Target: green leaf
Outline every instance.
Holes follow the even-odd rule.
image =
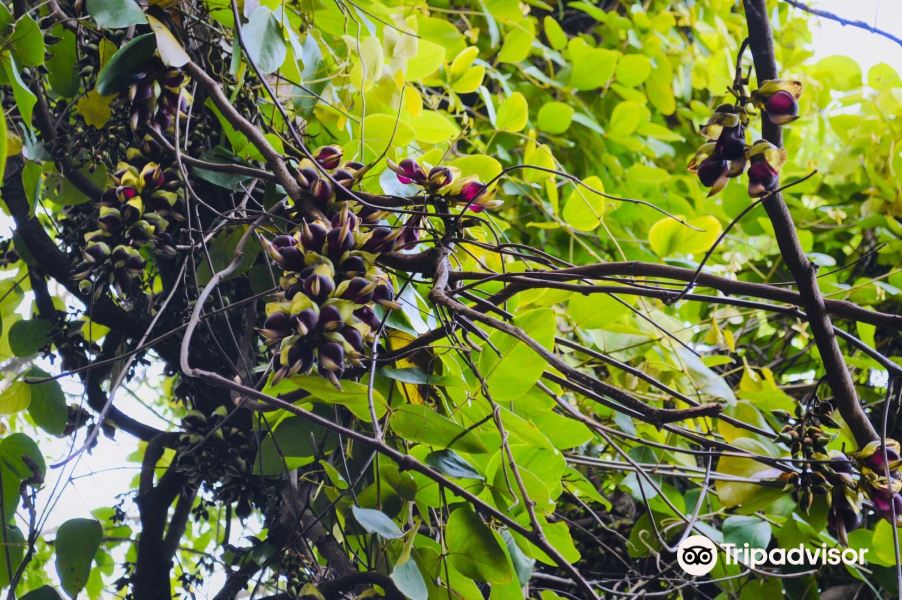
[[[84,588],[90,575],[92,562],[103,538],[103,528],[100,522],[94,519],[77,518],[66,521],[59,527],[54,544],[56,552],[56,570],[64,590],[73,598]]]
[[[428,110],[424,110],[419,116],[411,119],[410,124],[413,129],[416,140],[427,143],[436,144],[451,142],[458,134],[460,130],[456,124],[448,117],[444,114],[438,111]]]
[[[533,386],[547,367],[546,361],[532,349],[514,337],[502,332],[494,332],[490,339],[500,355],[487,345],[480,355],[479,368],[498,402],[507,402],[523,395]],[[514,323],[548,350],[552,347],[556,328],[554,313],[550,308],[539,308],[523,313],[514,318]]]
[[[43,39],[43,33],[38,24],[30,15],[25,14],[16,21],[12,35],[9,40],[12,46],[12,51],[19,65],[27,67],[36,67],[44,64],[45,52],[45,47]]]
[[[596,89],[605,86],[614,74],[618,60],[619,53],[613,50],[601,48],[591,48],[582,40],[578,38],[570,41],[571,55],[573,66],[570,76],[570,85],[577,90],[584,91]]]
[[[502,102],[498,109],[496,126],[499,130],[513,132],[522,130],[526,125],[528,118],[528,104],[524,96],[518,92],[514,92]]]
[[[543,25],[545,33],[551,47],[556,50],[560,50],[566,47],[568,39],[566,34],[556,20],[550,16],[545,16],[543,20]]]
[[[102,95],[108,95],[122,92],[135,82],[140,75],[142,67],[151,59],[156,49],[156,40],[153,32],[138,36],[117,50],[99,72],[95,89]]]
[[[541,130],[551,134],[562,134],[569,128],[572,122],[574,113],[574,108],[568,104],[556,101],[545,103],[540,109],[537,116],[537,126]]]
[[[3,523],[5,531],[0,541],[0,582],[0,589],[4,589],[9,586],[12,574],[16,572],[24,556],[26,548],[26,540],[20,529],[16,525]]]
[[[122,28],[147,23],[144,13],[135,0],[87,0],[87,10],[99,26],[105,28]]]
[[[307,392],[316,400],[329,404],[336,404],[347,407],[357,418],[367,422],[371,421],[368,396],[368,386],[357,382],[349,381],[342,381],[340,390],[320,375],[304,375],[289,378],[290,383]],[[378,390],[373,389],[372,394],[376,415],[380,419],[387,410],[387,404],[384,398]]]
[[[634,87],[642,83],[649,77],[653,65],[647,56],[640,54],[625,54],[620,60],[617,66],[616,73],[616,78],[618,82],[629,87]]]
[[[4,55],[3,61],[3,65],[8,81],[10,81],[13,89],[13,95],[18,109],[27,127],[32,130],[33,109],[38,100],[35,95],[22,79],[15,60],[12,55]]]
[[[8,331],[10,349],[18,357],[26,357],[34,355],[42,348],[50,343],[50,333],[54,330],[51,322],[42,319],[18,320]]]
[[[279,422],[270,434],[263,439],[254,462],[254,473],[261,475],[278,475],[293,469],[302,467],[314,462],[316,456],[330,452],[338,447],[338,435],[300,417],[289,417]]]
[[[15,433],[4,438],[0,443],[0,485],[2,485],[3,521],[7,522],[14,517],[19,501],[22,482],[27,481],[34,486],[40,485],[43,481],[46,470],[46,465],[37,444],[27,435],[20,433]]]
[[[65,430],[68,419],[68,408],[65,397],[58,381],[54,380],[41,383],[28,383],[31,399],[28,409],[30,415],[36,424],[47,432],[53,435],[61,435]],[[33,367],[24,375],[27,383],[29,378],[40,379],[46,378],[50,375],[37,367]]]
[[[78,93],[80,86],[80,82],[76,65],[78,59],[75,34],[61,25],[56,25],[49,31],[61,40],[48,48],[50,56],[46,59],[47,77],[53,91],[63,97],[70,98]]]
[[[5,115],[0,115],[0,181],[4,180],[5,169],[6,165],[8,150],[8,129]]]
[[[470,507],[462,507],[453,511],[447,522],[445,538],[451,563],[460,573],[477,581],[493,583],[506,583],[513,579],[513,569],[506,551],[493,531],[483,523],[477,514]]]
[[[428,589],[421,573],[416,563],[413,559],[409,559],[400,564],[395,565],[390,577],[400,592],[407,598],[411,600],[428,600]]]
[[[218,272],[226,268],[234,258],[236,249],[248,226],[227,227],[214,238],[209,250],[210,261],[205,261],[199,266],[197,274],[198,280],[201,285],[206,285],[212,277],[214,272]],[[260,245],[256,238],[247,240],[243,249],[244,253],[237,268],[223,280],[228,281],[245,274],[253,266],[256,261],[261,249]],[[210,265],[212,261],[212,271]]]
[[[20,598],[23,600],[63,600],[59,593],[52,587],[48,585],[45,585],[29,592]]]
[[[242,27],[242,34],[247,50],[249,60],[259,69],[262,74],[269,74],[275,72],[283,63],[287,54],[287,46],[282,33],[281,25],[269,8],[260,5],[253,10],[246,25]]]
[[[722,525],[723,536],[726,543],[732,543],[740,547],[747,543],[752,548],[767,548],[771,538],[771,528],[770,523],[756,516],[733,515],[726,518]]]
[[[835,55],[826,57],[817,62],[811,69],[811,76],[822,81],[825,86],[835,91],[849,91],[859,89],[862,84],[861,68],[858,62],[849,56]]]
[[[403,533],[395,522],[382,512],[378,510],[359,507],[355,505],[352,508],[353,515],[357,521],[367,532],[378,535],[385,539],[397,539],[403,536]]]
[[[638,126],[641,120],[642,112],[639,103],[632,101],[623,101],[616,105],[611,115],[608,130],[609,133],[621,136],[632,134]]]
[[[630,183],[642,186],[659,186],[669,181],[671,177],[670,173],[663,168],[638,163],[631,166],[626,173],[626,178]]]
[[[686,222],[702,231],[697,231],[686,226],[669,217],[664,218],[656,222],[650,229],[648,235],[652,250],[659,256],[664,257],[679,254],[692,254],[707,251],[716,240],[722,231],[722,227],[717,219],[712,216],[703,216],[690,219]]]
[[[580,185],[575,185],[568,197],[563,209],[562,216],[566,222],[576,229],[583,231],[591,231],[598,227],[602,220],[606,209],[606,198]],[[583,183],[593,189],[603,192],[604,188],[602,181],[598,177],[593,175],[584,180]]]
[[[155,35],[157,47],[162,61],[165,65],[172,67],[181,67],[190,62],[190,58],[185,50],[180,43],[165,25],[153,16],[148,15],[147,18],[151,28]]]
[[[771,502],[776,494],[782,494],[781,490],[764,489],[759,485],[752,483],[739,482],[728,480],[716,480],[715,485],[715,490],[722,506],[728,508],[746,504],[754,500],[759,500],[765,502]],[[723,474],[760,480],[776,480],[782,474],[780,470],[753,459],[734,456],[723,456],[718,459],[717,472]],[[774,457],[779,455],[778,449],[771,444],[750,438],[739,438],[733,440],[732,444],[748,452],[759,455]]]
[[[516,63],[525,60],[529,54],[535,38],[534,34],[524,26],[518,26],[513,29],[504,37],[504,41],[497,57],[498,62],[503,63]],[[519,23],[532,23],[525,19]]]
[[[430,453],[426,457],[425,462],[443,474],[454,477],[471,479],[484,480],[484,476],[477,471],[465,460],[453,450],[441,450]]]
[[[439,414],[430,407],[425,405],[405,405],[394,410],[390,418],[391,429],[403,439],[442,448],[453,448],[470,453],[484,453],[489,450],[475,432],[470,431]]]

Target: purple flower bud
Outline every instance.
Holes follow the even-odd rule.
[[[893,516],[895,513],[896,522],[902,521],[902,496],[898,493],[893,493],[889,495],[883,493],[879,493],[872,496],[872,502],[876,513],[881,517],[893,523]]]
[[[485,186],[481,183],[477,181],[471,181],[464,184],[458,193],[458,198],[460,201],[469,203],[473,202],[483,193]]]
[[[347,228],[333,228],[328,233],[326,239],[326,244],[328,248],[328,254],[331,258],[336,259],[340,257],[346,252],[352,250],[355,246],[355,241],[353,233]]]
[[[425,172],[418,162],[409,158],[407,158],[396,164],[389,162],[389,166],[397,175],[398,180],[404,184],[418,183],[423,184],[427,178]]]
[[[449,168],[441,166],[436,166],[429,171],[428,178],[428,183],[432,189],[437,190],[451,183],[453,179],[453,174]]]
[[[361,256],[355,255],[347,257],[341,264],[341,270],[347,275],[351,276],[365,274],[367,267],[366,262]]]
[[[304,254],[295,246],[287,246],[278,250],[276,260],[285,271],[299,271],[304,268]]]
[[[365,251],[377,253],[386,251],[390,249],[394,240],[392,235],[393,231],[388,227],[380,226],[372,229],[368,238],[361,248]]]
[[[318,352],[319,363],[321,368],[341,375],[344,369],[344,359],[345,355],[343,346],[336,342],[326,342],[319,347]]]
[[[274,238],[270,243],[276,249],[280,250],[286,247],[293,247],[297,244],[297,240],[291,236],[287,235],[279,235]]]
[[[316,302],[321,302],[327,298],[335,290],[335,283],[329,276],[314,273],[304,279],[304,291],[306,295]]]
[[[332,331],[337,329],[342,325],[343,321],[340,311],[332,304],[322,307],[319,318],[319,324],[323,331]]]
[[[271,340],[279,339],[288,335],[292,326],[291,318],[285,312],[275,312],[268,317],[264,322],[263,327],[260,332],[263,336]]]
[[[318,179],[319,175],[315,169],[308,167],[306,167],[299,170],[298,177],[300,185],[305,188],[309,188],[310,184]]]
[[[361,277],[355,277],[348,282],[348,285],[341,297],[341,298],[350,300],[357,304],[367,304],[372,298],[372,285],[370,281]]]
[[[715,145],[714,155],[719,157],[724,160],[733,161],[744,159],[746,146],[744,127],[741,125],[734,127],[724,127]]]
[[[340,165],[343,153],[342,154],[342,149],[336,146],[324,146],[316,151],[314,155],[316,160],[324,169],[331,170],[335,169]]]
[[[399,309],[400,305],[394,301],[394,292],[390,283],[386,280],[374,287],[372,298],[377,304],[389,309]]]
[[[321,253],[325,242],[328,230],[326,226],[318,221],[311,223],[304,223],[301,232],[301,241],[305,249],[317,253]]]
[[[345,326],[340,331],[341,334],[347,342],[355,351],[360,352],[363,350],[363,338],[360,332],[352,326]]]
[[[315,202],[321,206],[323,206],[331,200],[333,196],[333,186],[329,181],[323,178],[317,178],[310,184],[310,192]]]
[[[775,124],[785,124],[797,118],[799,109],[798,103],[793,95],[789,91],[781,90],[775,93],[766,100],[765,105],[765,110],[770,121]]]
[[[313,309],[308,308],[291,317],[291,326],[299,335],[303,336],[315,329],[319,319],[319,315]]]
[[[700,163],[697,172],[700,182],[706,187],[712,187],[723,177],[725,177],[729,169],[729,165],[727,161],[715,156],[711,156]]]
[[[882,446],[877,448],[875,452],[864,461],[872,469],[881,474],[885,471],[884,465],[886,464],[884,460],[884,449]],[[899,460],[899,455],[893,447],[886,447],[886,456],[890,463],[894,462]]]
[[[380,327],[380,320],[373,310],[368,306],[363,306],[355,310],[353,313],[359,320],[375,331]]]
[[[753,197],[758,197],[763,196],[777,188],[779,181],[779,176],[777,171],[762,157],[757,157],[752,160],[750,168],[748,170],[749,183],[748,190],[749,195]]]

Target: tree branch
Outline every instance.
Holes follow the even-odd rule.
[[[815,266],[808,259],[801,246],[791,214],[780,193],[765,201],[764,205],[775,231],[775,235],[783,258],[797,283],[802,307],[807,315],[809,324],[823,363],[828,383],[832,391],[836,405],[860,447],[880,438],[861,406],[850,374],[836,339],[823,296],[818,286]],[[771,28],[767,18],[765,0],[743,0],[749,32],[750,47],[754,61],[756,75],[759,82],[778,78]],[[762,115],[763,138],[778,147],[782,147],[782,128]]]
[[[831,12],[809,6],[797,0],[782,0],[787,4],[808,13],[834,21],[842,25],[862,29],[869,32],[886,38],[902,46],[902,39],[884,30],[875,27],[861,20],[852,20],[844,18]]]

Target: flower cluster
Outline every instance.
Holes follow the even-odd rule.
[[[873,441],[861,449],[855,456],[861,474],[860,487],[870,501],[875,512],[880,516],[898,526],[902,526],[902,473],[898,470],[902,464],[900,456],[900,444],[897,440],[887,439],[885,444],[879,441]]]
[[[389,277],[374,264],[383,241],[373,237],[379,228],[364,232],[361,228],[361,219],[346,205],[327,222],[303,223],[295,234],[278,236],[263,243],[269,255],[283,270],[279,299],[266,305],[266,319],[260,332],[276,350],[274,358],[274,380],[315,369],[336,384],[348,367],[361,365],[365,343],[372,340],[380,321],[370,305],[374,303],[388,309],[398,309]]]
[[[708,121],[701,127],[700,132],[709,141],[700,147],[690,161],[689,170],[697,175],[701,183],[710,189],[709,196],[715,194],[725,187],[729,180],[742,174],[748,165],[748,194],[753,197],[761,197],[776,190],[779,184],[779,171],[786,159],[785,151],[764,140],[760,140],[751,145],[746,144],[746,129],[749,119],[744,100],[749,100],[763,111],[769,120],[776,124],[784,124],[798,117],[798,106],[797,101],[801,94],[801,83],[796,81],[773,80],[763,82],[760,89],[756,90],[749,99],[740,99],[737,105],[723,104],[717,107]]]
[[[156,130],[167,131],[172,125],[176,115],[186,112],[192,100],[190,94],[184,89],[189,79],[180,69],[165,66],[159,58],[154,57],[134,75],[135,81],[128,88],[126,92],[130,106],[129,123],[132,130],[137,133],[144,124]]]
[[[130,148],[127,153],[128,162],[120,162],[112,175],[114,186],[103,193],[98,206],[97,229],[85,235],[86,246],[83,250],[83,259],[77,266],[73,275],[76,280],[82,280],[86,290],[90,288],[87,278],[101,267],[108,267],[107,272],[121,291],[129,281],[142,277],[146,262],[140,251],[146,247],[158,255],[173,256],[176,251],[171,231],[173,222],[182,222],[185,217],[185,209],[177,171],[149,160],[138,150]]]
[[[832,408],[828,403],[816,401],[809,408],[797,407],[794,418],[784,411],[774,411],[775,415],[786,423],[776,439],[787,444],[793,457],[803,459],[801,472],[788,473],[782,476],[788,491],[792,491],[804,511],[808,512],[816,496],[824,496],[829,507],[827,515],[828,528],[842,544],[847,545],[847,534],[863,525],[862,507],[866,498],[878,516],[902,527],[902,475],[898,469],[902,465],[899,442],[887,440],[885,446],[879,441],[871,442],[851,458],[842,452],[826,448],[832,437],[827,435],[823,427],[835,428],[839,425],[831,418]]]
[[[461,177],[459,170],[453,167],[439,166],[431,167],[428,171],[414,159],[407,158],[398,163],[388,160],[388,167],[395,172],[399,181],[404,184],[414,184],[420,186],[429,194],[440,195],[451,202],[464,205],[467,210],[478,213],[486,209],[496,208],[502,204],[501,200],[494,198],[494,190],[490,190],[488,185],[479,181],[476,177]]]

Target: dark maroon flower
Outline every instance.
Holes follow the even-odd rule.
[[[793,120],[798,117],[799,108],[798,103],[793,95],[789,92],[781,89],[769,97],[765,103],[765,110],[770,121],[776,124],[784,124]]]
[[[342,155],[342,149],[336,146],[324,146],[316,151],[314,155],[317,162],[325,169],[332,170],[338,167],[341,163]]]
[[[388,161],[389,168],[396,173],[399,181],[404,184],[416,183],[421,184],[427,180],[427,176],[425,172],[418,162],[409,158],[405,158],[398,164]]]
[[[274,312],[264,321],[263,328],[259,330],[262,335],[270,340],[279,339],[288,335],[292,327],[292,319],[285,312]]]
[[[748,190],[749,195],[753,197],[758,197],[763,196],[776,189],[779,183],[779,173],[762,157],[757,157],[752,159],[751,165],[748,170],[749,183]]]

